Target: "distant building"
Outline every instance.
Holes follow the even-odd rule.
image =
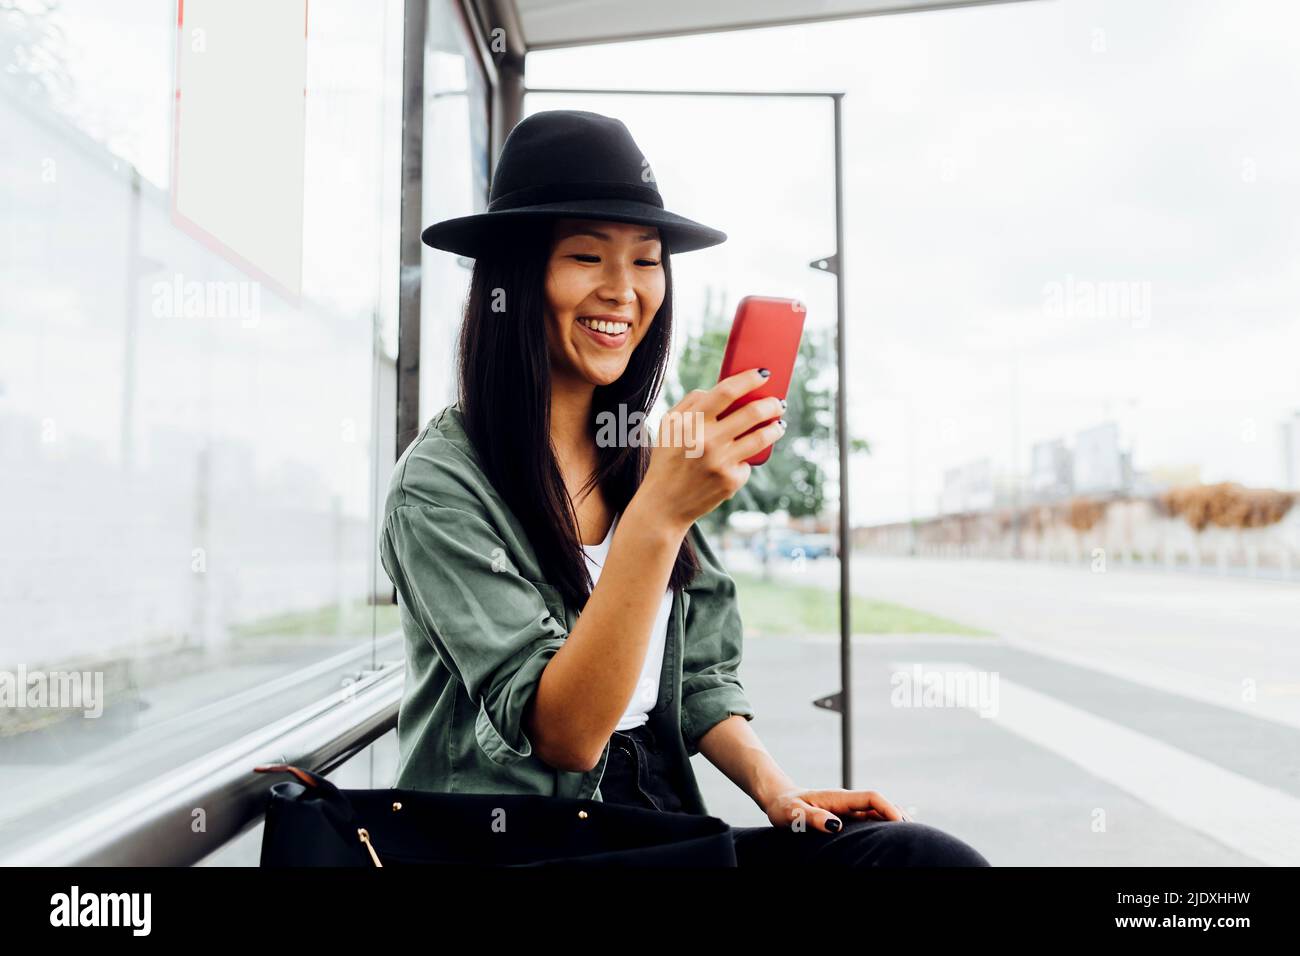
[[[1078,494],[1119,492],[1128,487],[1131,479],[1131,467],[1130,456],[1120,450],[1118,427],[1115,422],[1108,422],[1079,432],[1077,436],[1073,461],[1073,491]]]
[[[1032,500],[1045,501],[1058,500],[1067,496],[1072,492],[1073,458],[1063,439],[1059,438],[1035,443],[1032,447],[1029,481],[1029,489]]]
[[[992,476],[992,506],[996,508],[1013,507],[1019,507],[1026,503],[1025,489],[1026,485],[1025,476],[1009,468],[1000,468],[995,470]]]
[[[950,514],[987,510],[994,505],[994,492],[991,459],[983,458],[945,471],[939,509],[941,513]]]

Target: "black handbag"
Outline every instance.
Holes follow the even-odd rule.
[[[290,765],[257,766],[256,771],[290,773],[295,779],[276,783],[269,788],[260,859],[261,867],[311,866],[352,867],[422,865],[685,867],[737,866],[730,826],[721,819],[705,815],[663,812],[601,801],[516,794],[466,794],[403,789],[340,789],[320,775]]]

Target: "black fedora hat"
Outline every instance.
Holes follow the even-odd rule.
[[[509,133],[499,155],[486,212],[444,220],[424,228],[421,239],[430,246],[475,259],[489,254],[514,224],[524,217],[566,217],[607,220],[656,226],[670,255],[700,249],[726,241],[726,234],[666,210],[649,165],[624,123],[615,118],[580,110],[551,110],[535,113],[521,120]]]

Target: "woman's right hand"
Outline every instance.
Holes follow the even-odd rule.
[[[779,418],[784,409],[780,398],[768,397],[749,402],[719,420],[720,416],[733,402],[759,388],[767,379],[755,368],[727,377],[708,390],[694,389],[663,416],[653,447],[647,472],[634,498],[649,514],[685,532],[696,520],[712,511],[721,502],[732,497],[747,481],[753,468],[746,461],[779,439],[785,432],[784,421],[774,421],[748,434],[743,434],[761,422]]]

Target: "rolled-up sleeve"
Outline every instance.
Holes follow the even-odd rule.
[[[522,726],[525,708],[535,692],[543,670],[567,636],[557,592],[548,585],[523,578],[509,563],[505,544],[484,517],[456,508],[423,503],[402,505],[389,512],[380,542],[381,560],[408,613],[478,708],[475,727],[478,744],[492,761],[505,764],[531,756],[533,747]]]
[[[716,724],[734,714],[753,720],[754,713],[738,674],[743,651],[743,629],[737,601],[736,585],[717,559],[698,525],[692,525],[691,537],[702,568],[685,592],[691,597],[686,617],[682,691],[682,733],[688,756],[699,752],[698,741]]]

